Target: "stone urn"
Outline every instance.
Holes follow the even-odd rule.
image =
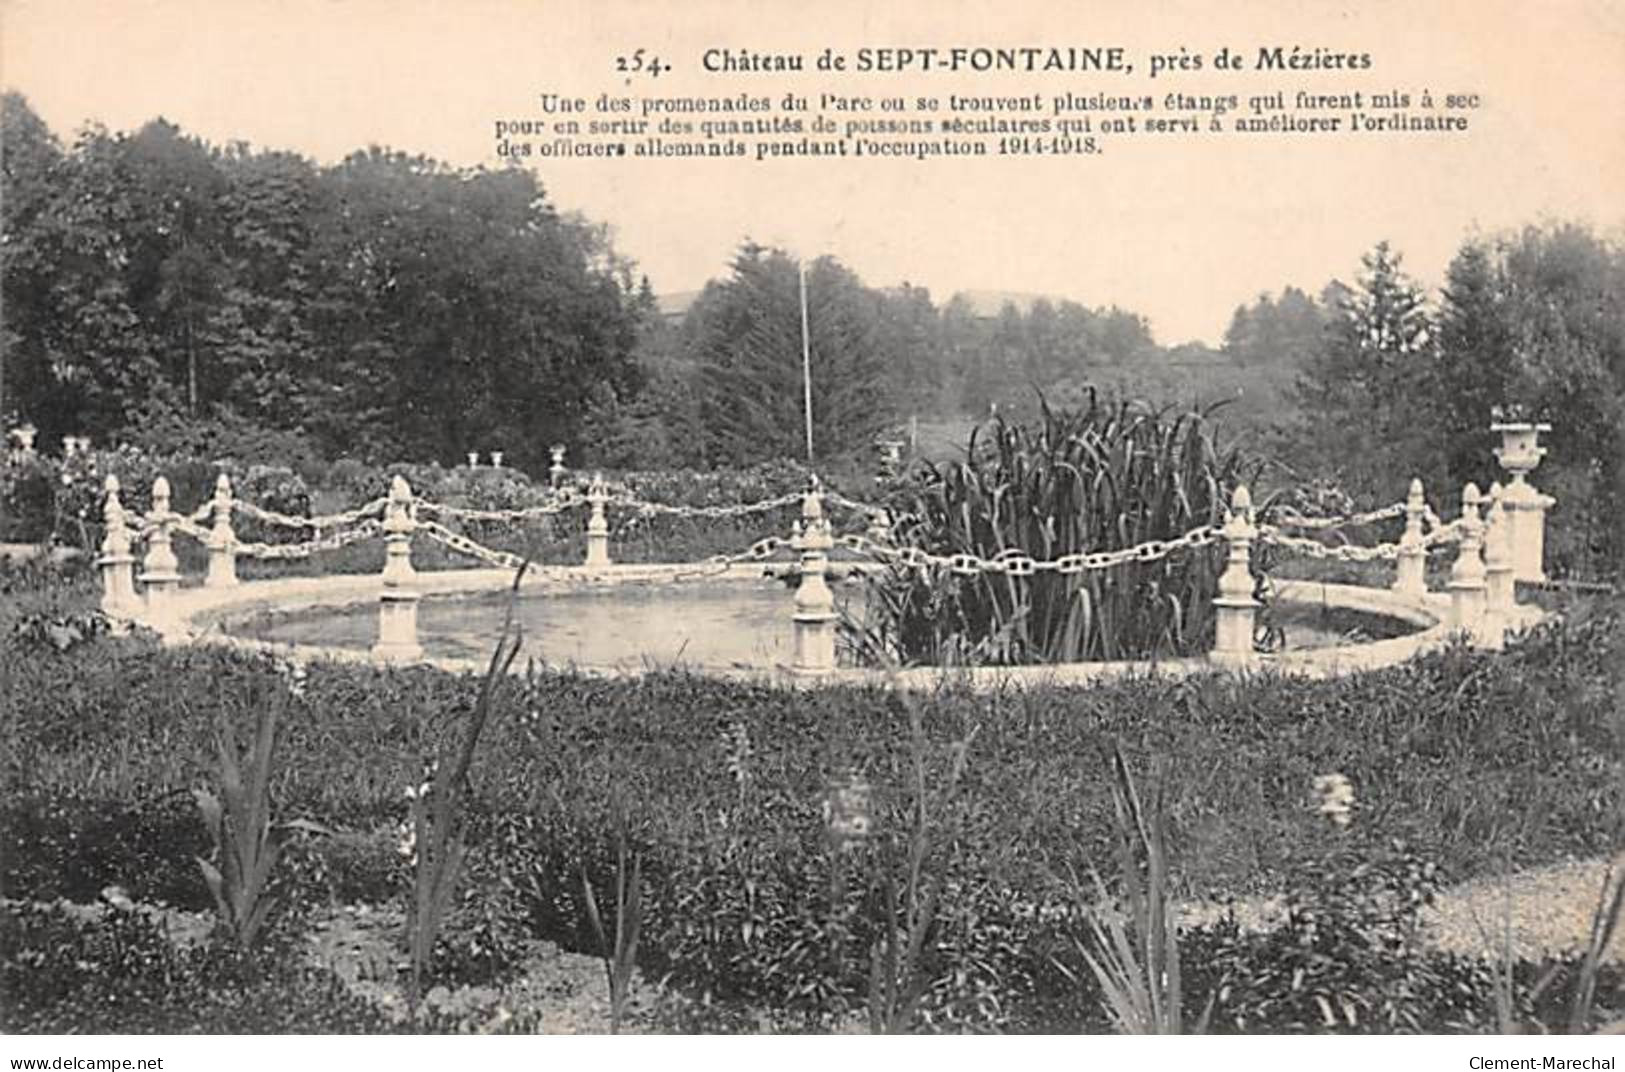
[[[1513,475],[1514,480],[1521,479],[1536,467],[1548,450],[1538,443],[1540,433],[1551,431],[1551,425],[1542,423],[1520,422],[1496,422],[1491,425],[1491,430],[1502,435],[1502,446],[1495,450],[1497,458],[1503,468]]]

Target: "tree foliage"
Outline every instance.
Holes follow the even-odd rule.
[[[129,135],[89,126],[65,152],[18,94],[4,98],[3,280],[6,309],[4,408],[27,415],[51,441],[63,433],[132,440],[181,419],[225,444],[243,426],[288,433],[327,455],[450,460],[469,450],[503,449],[517,464],[543,465],[552,442],[576,443],[594,391],[635,395],[640,374],[632,352],[647,302],[602,226],[558,213],[529,171],[455,170],[426,158],[374,148],[324,168],[291,153],[209,145],[160,118]]]
[[[698,367],[701,420],[710,461],[736,464],[769,458],[805,455],[805,437],[800,267],[788,254],[749,242],[738,251],[729,280],[710,283],[691,310],[685,329]],[[880,347],[880,300],[852,272],[828,256],[811,263],[806,273],[808,340],[815,458],[820,451],[826,457],[865,444],[894,418],[886,387],[888,366]]]
[[[1489,427],[1502,416],[1550,422],[1549,453],[1534,481],[1557,497],[1548,562],[1560,572],[1598,573],[1616,567],[1625,544],[1619,537],[1625,466],[1625,249],[1578,224],[1558,223],[1465,241],[1452,262],[1437,310],[1427,308],[1422,290],[1403,274],[1398,254],[1382,243],[1364,258],[1365,272],[1356,286],[1327,288],[1339,309],[1297,383],[1298,425],[1288,445],[1303,474],[1335,478],[1360,500],[1373,504],[1397,500],[1410,476],[1421,476],[1434,500],[1453,512],[1463,484],[1471,480],[1483,488],[1506,477],[1493,458],[1499,438]],[[1231,330],[1240,338],[1249,329],[1240,313]]]

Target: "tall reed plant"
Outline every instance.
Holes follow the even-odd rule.
[[[1030,426],[997,419],[973,432],[963,461],[922,467],[916,484],[900,493],[897,542],[938,555],[971,554],[986,559],[1016,551],[1044,561],[1071,554],[1113,551],[1177,538],[1197,528],[1222,525],[1231,490],[1257,476],[1257,466],[1236,446],[1220,447],[1210,409],[1185,413],[1106,399],[1094,392],[1078,410],[1057,410],[1043,404],[1039,421]],[[1027,577],[894,566],[873,575],[865,620],[848,623],[848,639],[861,659],[876,661],[1006,664],[1175,656],[1204,652],[1212,642],[1217,579],[1223,565],[1220,545],[1211,544],[1081,573],[1040,572]]]
[[[465,855],[466,807],[470,771],[480,737],[490,718],[496,689],[508,676],[523,641],[522,629],[515,623],[514,604],[528,561],[515,574],[502,633],[493,651],[476,703],[449,762],[435,761],[430,782],[412,795],[411,825],[414,854],[413,887],[407,913],[406,930],[411,972],[408,999],[415,1017],[440,930],[456,886]]]
[[[1166,808],[1167,764],[1158,759],[1146,799],[1142,797],[1119,741],[1106,756],[1112,772],[1120,896],[1114,899],[1098,871],[1092,872],[1094,904],[1088,905],[1088,889],[1074,873],[1069,884],[1085,910],[1090,936],[1074,940],[1098,987],[1100,1003],[1118,1031],[1125,1034],[1156,1034],[1205,1033],[1217,994],[1210,995],[1204,1012],[1195,1024],[1188,1024],[1183,1015],[1185,997],[1169,863]],[[1079,983],[1071,969],[1057,959],[1056,967]]]
[[[230,932],[241,950],[251,949],[276,901],[267,891],[281,845],[272,830],[270,789],[280,701],[278,697],[258,708],[254,739],[247,752],[240,755],[230,720],[222,710],[215,726],[218,793],[203,788],[193,791],[199,811],[215,848],[215,861],[196,858],[214,901],[221,924]]]

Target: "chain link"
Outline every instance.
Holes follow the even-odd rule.
[[[170,519],[170,526],[173,531],[190,537],[202,543],[207,543],[210,535],[210,531],[195,524],[191,520],[173,514]]]
[[[1386,543],[1369,547],[1350,545],[1330,546],[1312,538],[1289,535],[1274,526],[1261,526],[1258,532],[1258,539],[1261,544],[1293,550],[1312,558],[1348,562],[1365,562],[1397,559],[1401,548],[1395,543]]]
[[[916,570],[945,570],[961,576],[985,574],[1026,577],[1041,573],[1055,573],[1067,577],[1135,562],[1146,563],[1160,560],[1179,550],[1210,545],[1222,538],[1220,529],[1211,525],[1197,528],[1171,540],[1155,540],[1120,550],[1104,552],[1073,553],[1050,560],[1038,560],[1018,549],[1007,549],[987,558],[964,552],[947,555],[934,554],[917,547],[896,547],[883,544],[863,535],[849,535],[836,538],[837,546]]]
[[[1367,547],[1351,545],[1329,546],[1311,538],[1288,535],[1272,524],[1259,527],[1258,538],[1260,543],[1296,551],[1312,558],[1345,562],[1366,562],[1382,560],[1396,560],[1404,550],[1404,545],[1399,543],[1384,543]],[[1437,527],[1422,539],[1419,546],[1425,551],[1460,539],[1460,521]]]
[[[625,508],[633,511],[642,517],[661,515],[711,519],[730,519],[773,510],[801,503],[803,493],[793,493],[754,503],[725,506],[705,506],[699,507],[664,504],[641,499],[631,494],[614,494],[605,500],[605,505]]]
[[[1408,505],[1402,501],[1385,507],[1359,514],[1327,518],[1309,518],[1288,507],[1280,508],[1277,519],[1281,526],[1304,530],[1316,531],[1347,527],[1356,527],[1404,516]]]
[[[865,503],[848,497],[838,492],[826,489],[821,493],[825,502],[856,512],[870,516],[881,513],[886,513],[885,508],[875,504]]]
[[[233,546],[236,556],[270,560],[280,560],[304,558],[319,552],[334,550],[377,536],[383,531],[381,523],[374,520],[366,520],[355,528],[341,531],[320,539],[296,544],[239,543]]]
[[[451,549],[500,568],[518,570],[526,561],[519,556],[485,547],[473,540],[457,533],[434,521],[420,520],[417,527],[424,534]]]
[[[1430,549],[1444,544],[1458,542],[1462,535],[1462,523],[1460,519],[1447,524],[1440,522],[1435,516],[1436,527],[1424,536],[1422,542],[1424,548]]]
[[[705,560],[708,564],[729,566],[742,562],[752,562],[765,561],[784,548],[794,546],[789,538],[773,536],[758,540],[743,552],[718,554],[710,556]]]
[[[501,568],[518,569],[525,560],[518,556],[486,547],[467,537],[457,533],[434,521],[423,520],[418,523],[418,531],[451,549]],[[720,573],[736,563],[763,561],[792,544],[789,539],[782,537],[769,537],[757,541],[743,552],[717,554],[703,560],[705,565],[720,567],[712,572]]]
[[[282,527],[320,529],[343,527],[381,513],[389,500],[385,497],[380,497],[359,507],[341,513],[314,517],[298,517],[267,509],[240,499],[232,499],[233,509],[257,520]]]
[[[561,495],[554,501],[528,508],[487,510],[449,506],[422,499],[413,499],[413,506],[418,512],[466,521],[515,523],[555,515],[589,504],[590,499],[576,494],[573,490]]]

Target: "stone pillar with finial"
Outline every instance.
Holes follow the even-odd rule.
[[[212,504],[213,512],[213,524],[206,543],[209,558],[205,587],[231,587],[239,583],[235,566],[237,540],[231,524],[231,515],[233,508],[233,494],[229,478],[223,472],[217,478]]]
[[[1468,483],[1463,490],[1460,524],[1461,530],[1458,554],[1452,569],[1448,585],[1451,597],[1451,628],[1464,633],[1476,643],[1480,638],[1486,606],[1486,588],[1485,569],[1482,555],[1483,523],[1480,516],[1481,494],[1476,484]]]
[[[1511,535],[1509,517],[1504,508],[1505,488],[1498,482],[1491,485],[1484,537],[1484,550],[1486,589],[1486,645],[1498,650],[1503,644],[1511,613],[1516,606],[1515,567],[1512,557]]]
[[[140,602],[134,587],[134,559],[127,515],[120,499],[120,483],[115,475],[109,474],[104,481],[105,497],[103,507],[104,533],[98,565],[102,574],[103,586],[102,611],[111,618],[120,619],[134,616],[140,609]]]
[[[550,449],[551,463],[549,469],[550,486],[557,489],[562,483],[566,471],[564,461],[566,450],[565,446],[561,444],[555,444]]]
[[[153,483],[151,509],[145,519],[151,532],[140,578],[144,588],[148,615],[161,619],[167,615],[180,585],[179,565],[172,546],[172,530],[177,517],[171,509],[171,487],[166,477],[158,476]]]
[[[385,533],[386,557],[381,579],[379,634],[372,651],[376,657],[390,661],[412,661],[421,657],[422,651],[417,634],[417,610],[420,594],[412,585],[416,575],[410,559],[411,535],[417,525],[412,515],[412,492],[404,477],[398,475],[392,480],[382,526]]]
[[[792,540],[792,546],[801,553],[800,578],[794,599],[794,670],[799,673],[826,673],[835,670],[835,627],[836,617],[833,594],[827,583],[828,555],[834,543],[829,520],[824,516],[821,489],[815,478],[813,485],[803,497],[802,516]]]
[[[590,507],[590,514],[587,526],[587,550],[584,564],[589,567],[609,566],[611,562],[608,552],[608,527],[605,509],[608,493],[601,474],[595,473],[588,490],[587,497]]]
[[[1426,554],[1423,529],[1426,507],[1423,485],[1419,478],[1413,478],[1410,484],[1405,506],[1406,526],[1399,542],[1396,564],[1396,576],[1391,589],[1397,593],[1419,597],[1426,594],[1426,582],[1425,578]]]
[[[1210,658],[1216,663],[1228,666],[1245,666],[1256,659],[1254,644],[1254,625],[1258,602],[1254,597],[1255,585],[1250,569],[1250,550],[1257,533],[1253,520],[1253,510],[1249,490],[1243,485],[1238,485],[1233,494],[1230,508],[1221,533],[1228,546],[1226,566],[1218,581],[1219,595],[1212,601],[1216,609],[1216,643]]]
[[[1504,491],[1502,502],[1508,517],[1515,580],[1536,583],[1547,580],[1543,564],[1545,519],[1547,511],[1557,502],[1554,498],[1539,491],[1527,482],[1528,474],[1538,465],[1548,451],[1538,443],[1540,433],[1550,431],[1550,424],[1524,422],[1496,422],[1490,428],[1502,435],[1504,445],[1494,450],[1501,467],[1511,474],[1511,481]]]

